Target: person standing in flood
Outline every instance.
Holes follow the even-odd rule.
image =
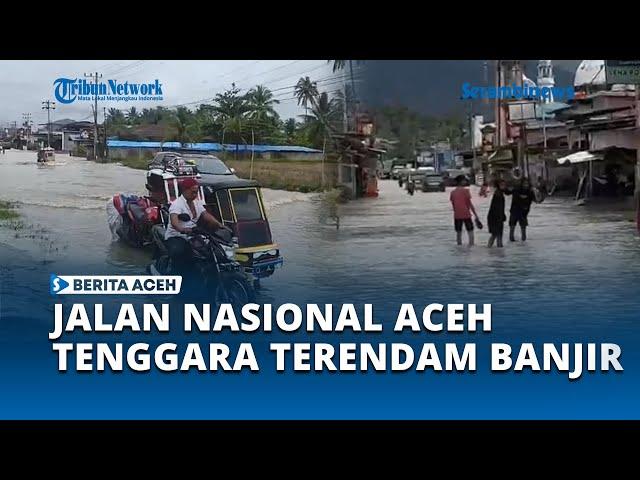
[[[452,204],[454,216],[454,226],[456,233],[457,244],[462,246],[462,226],[464,223],[469,239],[469,246],[474,246],[474,227],[472,219],[472,213],[477,218],[478,216],[471,200],[471,195],[469,190],[466,186],[466,179],[464,175],[460,175],[456,177],[456,188],[450,193],[450,200]]]
[[[488,246],[490,249],[497,240],[497,248],[503,248],[503,236],[504,224],[506,220],[505,209],[505,198],[506,182],[503,180],[496,180],[495,185],[495,190],[492,197],[490,207],[487,218],[489,232],[491,236],[488,242]]]
[[[510,229],[509,236],[510,241],[515,242],[515,228],[519,223],[521,232],[521,240],[526,242],[526,229],[528,225],[528,216],[532,202],[535,202],[535,195],[527,178],[523,178],[520,183],[520,186],[515,188],[510,192],[512,195],[512,201],[510,210],[509,225]]]

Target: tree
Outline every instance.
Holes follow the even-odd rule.
[[[266,86],[258,85],[247,93],[246,99],[248,116],[249,118],[259,120],[265,120],[268,118],[277,118],[278,115],[274,108],[274,105],[279,104],[279,100],[273,98],[273,94]]]
[[[231,140],[237,144],[240,142],[247,143],[244,134],[247,128],[246,121],[246,115],[249,110],[248,103],[246,95],[239,95],[240,90],[232,82],[232,87],[221,94],[217,94],[214,100],[212,108],[216,116],[216,122],[222,126],[222,135],[223,141],[227,141]],[[236,146],[236,156],[238,150]]]
[[[294,94],[298,101],[298,105],[302,105],[305,109],[305,117],[308,116],[308,104],[314,105],[316,97],[319,95],[316,82],[312,82],[308,76],[303,78],[301,77],[297,83],[294,90]]]
[[[221,94],[217,94],[213,101],[213,110],[220,118],[220,119],[225,121],[230,118],[244,115],[247,110],[247,104],[245,96],[239,95],[240,90],[232,82],[232,87]]]
[[[132,125],[136,123],[138,119],[139,116],[137,111],[135,107],[133,106],[132,106],[127,113],[126,118],[127,116],[127,122]]]
[[[118,109],[114,108],[110,108],[107,114],[108,120],[107,120],[110,125],[119,125],[124,123],[125,121],[125,117],[123,113]]]
[[[178,141],[183,145],[191,140],[191,135],[192,130],[190,127],[190,121],[191,113],[188,108],[182,106],[177,108],[174,114],[174,125],[177,131]]]
[[[347,61],[348,60],[328,60],[328,64],[329,63],[333,62],[332,70],[334,73],[345,68]]]
[[[291,144],[291,142],[295,134],[296,130],[296,122],[294,118],[288,118],[284,123],[284,130],[285,136],[286,134],[287,143]]]
[[[307,133],[310,139],[317,148],[321,147],[326,139],[330,137],[339,127],[341,120],[341,114],[339,102],[334,98],[330,99],[327,93],[323,92],[317,100],[311,111],[312,115],[308,116],[306,123],[307,127]]]

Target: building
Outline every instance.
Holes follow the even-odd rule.
[[[541,88],[547,88],[552,89],[555,85],[555,79],[553,73],[553,66],[551,60],[539,60],[537,68],[537,86]],[[544,99],[544,103],[553,103],[553,94],[551,93],[548,97]]]
[[[323,160],[323,151],[301,146],[279,145],[244,145],[212,143],[195,143],[183,144],[175,142],[134,141],[113,139],[107,139],[107,145],[110,159],[116,160],[130,157],[147,155],[152,156],[161,151],[176,150],[184,151],[217,153],[222,151],[236,153],[244,157],[249,156],[253,153],[255,157],[263,159],[277,158],[316,161]]]
[[[638,142],[639,137],[637,125],[635,92],[626,87],[613,90],[599,90],[589,94],[590,89],[585,89],[584,94],[566,107],[557,112],[557,117],[566,123],[569,133],[570,151],[583,155],[565,158],[578,168],[580,176],[586,178],[584,196],[598,195],[599,191],[607,190],[611,193],[621,193],[612,183],[625,183],[622,193],[630,194],[631,187],[636,181],[634,177],[637,168]],[[601,185],[609,185],[606,189],[598,187]]]
[[[374,197],[378,196],[377,175],[379,163],[386,150],[381,148],[374,135],[374,126],[373,121],[367,114],[359,114],[356,119],[356,131],[333,135],[339,153],[338,170],[338,183],[346,192],[346,196],[351,198]]]

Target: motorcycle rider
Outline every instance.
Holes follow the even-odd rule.
[[[170,220],[165,233],[165,244],[172,262],[174,273],[183,274],[187,272],[192,262],[192,250],[187,238],[195,226],[202,220],[211,227],[216,229],[227,228],[212,215],[206,211],[203,202],[198,199],[199,185],[195,178],[186,178],[179,183],[182,193],[178,198],[171,203],[169,210]],[[191,220],[187,222],[183,222],[177,217],[181,214],[188,214]]]

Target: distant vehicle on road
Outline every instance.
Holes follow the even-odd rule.
[[[436,191],[444,192],[446,190],[445,183],[443,178],[440,174],[434,173],[427,173],[422,179],[421,186],[423,192]]]
[[[391,178],[391,175],[394,164],[394,160],[385,160],[379,162],[378,174],[380,179],[387,179]]]
[[[466,178],[467,182],[470,182],[470,177],[463,170],[451,169],[447,169],[443,174],[444,183],[447,187],[456,185],[456,177],[462,175]]]
[[[393,160],[392,158],[391,177],[393,179],[399,179],[400,177],[400,173],[405,170],[407,169],[407,165],[408,163],[406,160],[402,159],[394,158]]]

